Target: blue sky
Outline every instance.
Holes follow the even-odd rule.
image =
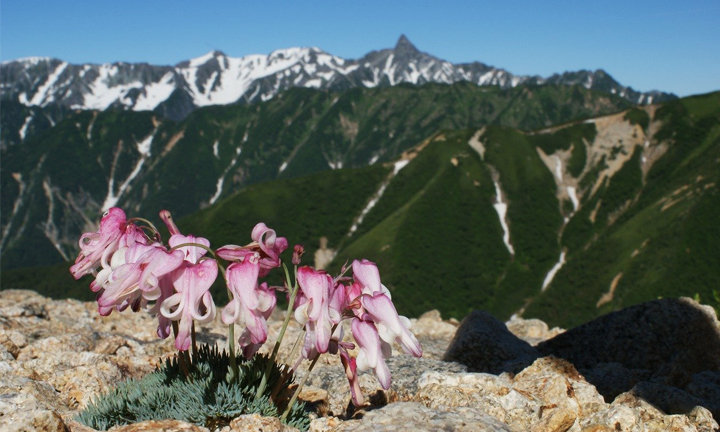
[[[603,68],[621,83],[643,91],[654,89],[673,92],[681,96],[720,90],[720,0],[654,1],[529,1],[511,0],[477,1],[444,0],[328,1],[265,1],[108,0],[4,0],[0,6],[0,59],[7,60],[30,56],[51,56],[75,63],[99,63],[119,61],[173,64],[217,49],[236,57],[296,46],[316,46],[332,54],[347,58],[357,58],[372,50],[392,47],[403,33],[421,50],[452,62],[478,61],[505,69],[515,74],[536,74],[544,76],[568,70]]]

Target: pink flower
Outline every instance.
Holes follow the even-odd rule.
[[[108,315],[114,307],[121,311],[130,305],[134,305],[133,309],[138,310],[141,304],[158,299],[161,294],[159,284],[159,279],[176,269],[183,263],[183,254],[179,250],[169,254],[165,248],[157,244],[151,245],[136,244],[130,247],[124,247],[113,253],[110,265],[106,267],[104,262],[103,268],[92,285],[93,289],[100,292],[97,299],[101,315]]]
[[[211,259],[206,259],[194,265],[187,262],[169,275],[177,292],[162,302],[160,313],[168,319],[174,321],[180,321],[175,343],[176,348],[181,351],[187,350],[191,343],[191,328],[194,320],[201,324],[209,323],[215,318],[216,308],[209,290],[217,276],[218,270],[217,262]]]
[[[301,261],[301,258],[305,251],[303,246],[299,244],[294,245],[292,260],[293,265],[299,265]]]
[[[399,316],[390,298],[386,295],[380,292],[376,292],[372,295],[366,295],[361,296],[361,301],[369,318],[377,324],[378,331],[381,339],[389,344],[396,342],[402,347],[404,352],[411,354],[416,357],[422,357],[422,349],[419,343],[415,337],[409,330],[411,325],[410,320],[403,316]]]
[[[279,255],[288,248],[288,242],[286,238],[282,237],[277,237],[275,231],[269,228],[262,222],[256,225],[252,230],[251,237],[259,246],[262,251],[260,263],[262,269],[266,269],[265,274],[271,269],[280,266],[280,262]]]
[[[128,224],[124,210],[114,207],[103,214],[98,232],[89,232],[82,235],[79,241],[80,252],[74,265],[69,269],[76,280],[87,274],[93,273],[103,259],[107,261],[110,255],[122,247],[131,246],[136,243],[147,243],[143,233],[134,224]]]
[[[359,285],[363,294],[373,294],[376,292],[381,292],[391,297],[389,290],[381,283],[379,272],[376,264],[366,259],[354,260],[352,264],[353,272],[353,276],[355,280]]]
[[[305,326],[307,330],[303,352],[307,354],[311,353],[313,348],[320,354],[327,352],[332,331],[331,313],[329,309],[329,301],[333,284],[333,279],[323,271],[317,271],[307,265],[298,269],[297,276],[298,284],[306,301],[297,307],[294,314],[296,319],[301,325]]]
[[[391,380],[390,370],[384,360],[392,355],[392,351],[391,346],[380,339],[378,332],[373,323],[354,318],[351,324],[352,333],[359,348],[359,352],[357,358],[357,369],[361,371],[373,369],[375,375],[383,389],[387,390],[390,388]]]
[[[159,283],[160,295],[155,302],[155,304],[146,311],[152,316],[156,316],[158,320],[157,334],[159,338],[166,339],[171,333],[171,320],[164,316],[160,311],[163,302],[175,293],[175,289],[171,277],[167,276],[159,279]]]
[[[259,276],[262,277],[267,275],[271,269],[281,266],[279,256],[289,245],[285,237],[277,237],[275,231],[269,228],[262,222],[256,225],[253,229],[251,235],[253,242],[245,246],[227,245],[220,248],[216,251],[217,255],[222,258],[229,261],[237,261],[242,260],[246,256],[253,253],[258,253],[260,257],[260,269]]]
[[[191,235],[174,234],[170,238],[168,242],[171,248],[173,248],[181,244],[192,243],[200,244],[209,248],[211,243],[206,238],[198,237]],[[183,252],[184,260],[193,264],[197,263],[200,258],[207,254],[207,250],[203,248],[194,246],[186,246],[176,249]]]
[[[240,337],[240,341],[245,357],[249,358],[267,341],[267,320],[271,314],[276,304],[276,298],[272,290],[264,283],[258,287],[258,278],[260,267],[258,253],[246,256],[242,261],[231,264],[226,271],[226,279],[228,288],[232,293],[233,297],[229,304],[225,307],[221,316],[225,324],[235,323],[246,326]]]
[[[361,391],[357,374],[357,362],[355,358],[350,357],[345,349],[341,349],[340,352],[341,361],[345,369],[346,375],[350,385],[352,400],[354,405],[358,407],[364,403],[364,398]]]

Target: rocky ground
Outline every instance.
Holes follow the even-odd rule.
[[[720,429],[715,419],[720,418],[720,327],[713,311],[688,299],[658,300],[612,313],[569,331],[550,329],[542,321],[517,319],[504,323],[481,311],[467,316],[462,323],[443,320],[435,310],[413,321],[413,329],[424,348],[424,358],[418,359],[397,353],[388,362],[393,375],[392,389],[383,392],[372,375],[362,374],[359,381],[368,402],[360,408],[353,407],[343,369],[337,359],[329,356],[318,363],[301,397],[313,408],[311,430],[320,431],[511,431],[515,432],[712,431]],[[51,300],[30,291],[8,290],[0,292],[0,431],[94,431],[71,419],[86,403],[121,380],[145,375],[174,350],[170,341],[157,340],[154,320],[143,313],[114,313],[108,317],[99,317],[95,304],[68,300]],[[222,431],[285,430],[276,420],[252,415],[237,418]],[[171,430],[176,431],[207,431],[185,422],[166,420],[113,428],[117,431]],[[217,321],[201,329],[200,342],[225,345],[226,328]],[[270,343],[280,328],[282,313],[276,313],[272,322]],[[299,333],[297,326],[290,327],[287,340],[292,342]],[[290,343],[286,343],[279,358],[289,355]],[[305,372],[304,365],[298,372],[300,378]]]

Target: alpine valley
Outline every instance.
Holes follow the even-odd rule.
[[[66,267],[76,254],[79,233],[96,229],[102,211],[116,205],[132,216],[155,217],[160,209],[171,210],[183,232],[206,236],[215,245],[249,242],[249,232],[259,220],[306,247],[309,264],[326,236],[327,269],[335,272],[349,259],[363,257],[378,262],[384,283],[397,297],[398,312],[412,316],[437,308],[446,317],[462,318],[474,309],[484,309],[503,319],[517,313],[568,328],[609,311],[659,297],[697,294],[707,300],[720,285],[718,212],[720,208],[720,92],[680,99],[663,92],[642,93],[621,85],[603,70],[570,72],[545,78],[520,76],[481,63],[451,64],[416,49],[404,36],[394,48],[373,52],[357,60],[345,60],[314,48],[294,48],[234,59],[217,52],[173,66],[139,64],[71,65],[56,59],[24,59],[2,63],[2,191],[2,288],[29,288],[54,297],[92,298],[86,281],[74,282]]]

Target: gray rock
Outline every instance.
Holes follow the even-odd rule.
[[[629,369],[646,369],[655,371],[674,363],[691,373],[720,369],[720,330],[713,308],[701,305],[689,298],[655,300],[610,313],[559,335],[538,345],[537,350],[544,355],[553,355],[567,359],[579,369],[590,369],[600,363],[619,363]]]
[[[498,373],[507,372],[518,372],[531,363],[540,356],[536,349],[510,332],[505,324],[495,318],[487,312],[479,311],[474,311],[462,321],[443,358],[446,361],[453,361],[466,365],[469,371],[476,372]]]
[[[511,320],[511,330],[487,314],[477,312],[468,317],[453,338],[457,323],[442,320],[438,313],[431,311],[413,322],[413,330],[427,349],[428,357],[419,359],[400,354],[397,346],[388,364],[393,378],[390,391],[382,390],[372,373],[361,373],[359,381],[367,403],[358,409],[350,404],[350,392],[345,374],[337,356],[323,356],[313,371],[300,398],[313,402],[312,431],[349,430],[419,430],[545,432],[658,431],[709,432],[719,428],[710,411],[720,398],[720,374],[719,370],[693,372],[684,361],[695,355],[676,356],[654,369],[633,368],[620,361],[591,363],[590,368],[578,369],[564,359],[551,356],[539,357],[538,351],[517,336],[530,340],[546,338],[549,331],[540,320]],[[159,341],[155,335],[155,320],[142,313],[114,313],[108,317],[98,317],[95,304],[45,298],[28,291],[0,291],[0,414],[0,430],[33,430],[93,432],[71,419],[88,400],[123,379],[142,376],[157,366],[159,359],[174,352],[171,340]],[[205,430],[182,422],[160,421],[139,423],[118,429],[128,432],[163,428],[171,430]],[[226,327],[218,320],[199,329],[198,341],[225,346]],[[633,385],[634,391],[622,393],[609,405],[587,379],[608,383],[611,390]],[[276,420],[246,417],[221,432],[257,428],[248,424],[262,423],[263,430],[277,424]],[[279,358],[288,359],[291,342],[300,335],[300,326],[291,321]],[[269,342],[263,349],[272,348],[284,314],[278,311],[269,325]],[[468,365],[438,360],[439,354],[452,338],[454,354]],[[306,374],[308,361],[297,372],[298,380]],[[651,402],[656,395],[664,395],[655,407]],[[657,408],[684,413],[669,415]],[[467,369],[488,371],[494,373],[472,373]]]
[[[680,389],[657,383],[644,381],[635,385],[629,393],[635,397],[643,399],[667,414],[688,414],[694,407],[703,405],[702,400]]]
[[[600,393],[602,394],[607,402],[611,402],[619,395],[639,382],[650,379],[653,371],[643,370],[630,370],[619,363],[615,362],[613,363],[599,363],[590,369],[581,369],[580,371],[588,382],[592,382]]]
[[[566,330],[556,327],[550,330],[546,323],[538,319],[524,319],[519,317],[513,316],[510,320],[505,323],[509,331],[519,338],[529,343],[530,345],[535,346],[564,332]]]
[[[485,415],[478,409],[466,407],[457,408],[451,411],[429,408],[419,403],[409,402],[397,402],[367,413],[362,419],[347,421],[338,426],[334,431],[341,432],[345,431],[364,432],[418,431],[497,432],[514,432],[509,427],[491,416]]]
[[[369,371],[360,374],[360,385],[368,406],[373,407],[383,406],[391,402],[412,400],[418,392],[418,379],[424,372],[452,373],[465,372],[467,368],[460,364],[422,358],[417,358],[407,355],[396,355],[387,360],[392,378],[391,388],[386,391],[381,388],[373,374]],[[352,413],[355,408],[350,406],[351,401],[349,386],[343,367],[339,364],[332,364],[324,367],[316,368],[309,377],[306,385],[318,390],[326,390],[328,399],[326,411],[326,415],[343,416],[349,406]],[[303,377],[300,373],[298,380]]]
[[[690,382],[692,375],[704,371],[716,371],[720,369],[720,328],[713,309],[707,306],[703,306],[688,298],[655,300],[608,314],[559,335],[538,345],[537,349],[543,355],[554,355],[568,360],[584,373],[587,380],[595,385],[608,402],[619,394],[628,391],[642,380],[650,380],[669,386],[682,388]]]
[[[703,406],[707,408],[712,413],[714,417],[720,419],[720,372],[716,371],[705,371],[698,374],[693,375],[690,383],[683,389],[689,394],[701,400]]]

